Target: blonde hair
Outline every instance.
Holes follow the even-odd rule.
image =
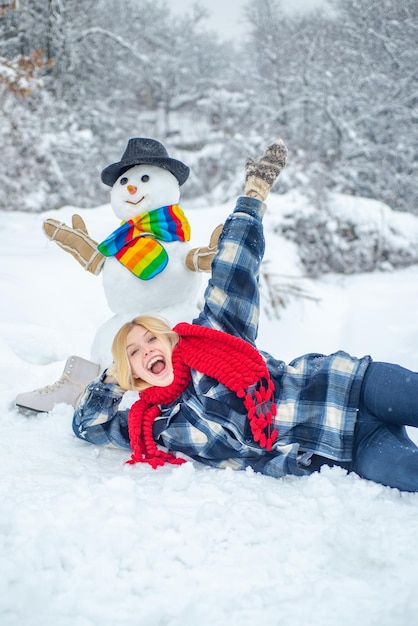
[[[167,342],[172,348],[177,344],[179,337],[175,331],[173,331],[169,324],[164,318],[150,315],[143,315],[136,317],[122,326],[115,336],[112,345],[112,353],[114,362],[108,373],[113,375],[123,389],[130,390],[140,390],[147,386],[141,379],[134,379],[127,353],[127,336],[136,326],[140,326],[151,332],[160,339]]]

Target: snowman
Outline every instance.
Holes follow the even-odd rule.
[[[22,412],[48,412],[57,404],[64,402],[75,406],[86,385],[112,363],[111,346],[117,330],[127,321],[138,315],[149,313],[159,314],[174,324],[180,321],[191,321],[197,312],[197,300],[201,284],[201,271],[210,271],[212,259],[216,252],[221,225],[213,231],[208,247],[190,249],[190,225],[179,204],[180,187],[188,178],[190,168],[180,161],[169,157],[166,148],[157,140],[146,138],[131,138],[121,160],[106,167],[101,174],[102,182],[112,188],[110,198],[112,210],[121,223],[105,240],[98,244],[89,234],[82,218],[73,214],[71,227],[54,219],[48,219],[42,224],[45,235],[74,257],[85,269],[95,275],[102,274],[105,295],[113,316],[98,329],[91,347],[91,361],[73,355],[67,359],[63,373],[57,382],[43,388],[19,394],[14,402]]]
[[[111,345],[117,330],[127,321],[140,314],[155,313],[167,318],[173,324],[179,321],[192,319],[197,313],[197,299],[201,284],[201,271],[209,271],[220,231],[220,226],[213,232],[209,247],[190,249],[190,224],[179,205],[180,187],[188,178],[190,168],[180,161],[169,157],[166,148],[157,140],[146,138],[134,138],[129,141],[121,160],[106,167],[101,174],[102,182],[111,187],[110,202],[115,215],[122,224],[99,245],[91,238],[81,217],[74,214],[71,227],[52,219],[47,219],[42,226],[46,236],[72,255],[88,271],[96,275],[102,273],[104,290],[108,305],[114,315],[98,329],[91,348],[91,359],[103,369],[112,362]]]

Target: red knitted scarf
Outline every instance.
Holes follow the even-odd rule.
[[[167,387],[150,387],[141,392],[140,398],[130,409],[128,423],[130,442],[133,453],[129,463],[145,462],[155,468],[166,463],[180,464],[185,461],[159,449],[154,440],[152,432],[153,422],[160,413],[159,405],[168,404],[176,400],[186,388],[191,378],[190,368],[216,379],[239,397],[243,398],[254,440],[269,451],[277,438],[278,433],[274,426],[276,406],[272,401],[274,386],[264,360],[258,350],[246,341],[218,330],[186,323],[180,323],[172,329],[181,337],[173,351],[172,358],[174,381]]]

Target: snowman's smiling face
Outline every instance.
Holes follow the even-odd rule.
[[[178,182],[174,175],[166,169],[152,165],[135,165],[120,176],[114,184],[111,190],[111,205],[116,216],[122,220],[132,219],[145,212],[165,206],[179,203],[180,192]]]

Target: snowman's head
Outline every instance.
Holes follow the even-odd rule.
[[[178,204],[180,196],[179,184],[177,179],[169,170],[153,165],[136,165],[122,173],[111,188],[111,206],[116,216],[122,220],[129,220],[145,212],[165,206],[174,204]]]

